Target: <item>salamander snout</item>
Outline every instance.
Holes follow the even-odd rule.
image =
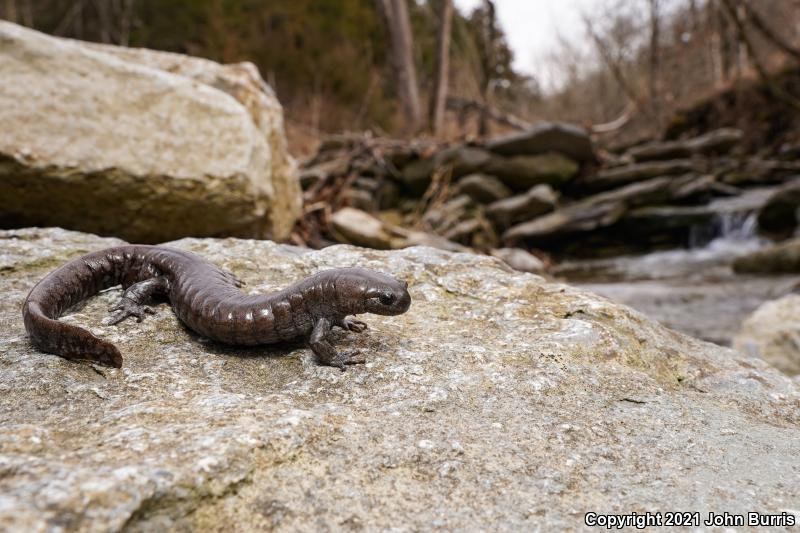
[[[366,312],[383,315],[398,315],[406,312],[409,308],[411,304],[411,298],[408,290],[408,286],[407,282],[385,275],[379,274],[372,279],[369,288],[365,293]]]

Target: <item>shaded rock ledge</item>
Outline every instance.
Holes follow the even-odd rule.
[[[24,333],[19,307],[28,291],[49,270],[78,255],[121,242],[62,230],[0,231],[0,279],[4,295],[0,310],[0,528],[10,530],[225,530],[235,523],[240,530],[352,529],[552,530],[582,527],[585,511],[603,509],[756,510],[778,514],[800,498],[800,386],[759,360],[667,330],[637,312],[581,290],[510,270],[496,259],[418,247],[386,253],[338,245],[317,252],[259,241],[184,239],[171,245],[200,254],[244,279],[250,292],[268,292],[323,268],[356,265],[380,269],[407,280],[414,301],[409,313],[395,317],[366,317],[371,327],[364,335],[342,335],[337,347],[362,350],[368,363],[344,372],[315,365],[308,350],[298,345],[243,350],[213,345],[182,328],[166,305],[141,324],[102,326],[100,320],[120,292],[106,292],[66,318],[118,344],[127,361],[124,369],[99,369],[33,351]]]

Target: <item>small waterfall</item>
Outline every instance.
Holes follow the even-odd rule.
[[[753,211],[748,212],[725,212],[717,214],[710,224],[692,227],[690,231],[689,242],[690,249],[706,248],[713,245],[717,240],[731,244],[739,243],[758,244],[759,240],[757,233],[757,213]]]

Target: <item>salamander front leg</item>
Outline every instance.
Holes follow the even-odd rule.
[[[368,327],[366,323],[362,321],[352,318],[344,317],[337,325],[343,329],[358,333],[365,331]]]
[[[151,278],[132,285],[125,290],[117,305],[110,309],[111,314],[102,322],[107,325],[114,325],[131,316],[136,317],[137,322],[141,322],[147,314],[154,314],[155,310],[146,303],[151,302],[159,295],[165,295],[168,290],[168,282],[165,276],[158,276],[160,277]]]
[[[345,365],[354,364],[362,364],[366,361],[362,359],[354,359],[352,354],[338,354],[327,339],[332,327],[331,322],[325,318],[321,318],[316,323],[312,332],[309,342],[310,347],[317,357],[320,364],[339,368],[345,371]]]

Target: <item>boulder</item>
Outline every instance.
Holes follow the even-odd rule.
[[[792,236],[800,225],[800,178],[797,178],[777,190],[767,201],[758,214],[758,227],[760,232],[775,239],[784,239]]]
[[[687,159],[676,159],[678,160],[658,161],[631,164],[603,170],[595,174],[582,179],[579,185],[583,188],[592,191],[599,191],[611,189],[632,183],[658,177],[688,173],[694,171],[694,165],[692,161]]]
[[[7,226],[32,225],[56,225],[102,234],[117,235],[140,242],[154,242],[186,235],[229,235],[286,238],[301,211],[301,199],[295,164],[287,152],[280,104],[252,64],[222,65],[207,60],[148,50],[123,49],[52,37],[0,20],[0,69],[4,75],[0,88],[0,119],[5,127],[0,143],[0,224]]]
[[[440,236],[420,231],[406,229],[381,220],[366,212],[352,207],[345,207],[335,212],[331,217],[331,233],[339,242],[377,249],[400,249],[412,246],[422,245],[457,252],[470,251],[465,247]]]
[[[727,165],[718,171],[720,181],[733,186],[746,186],[781,183],[795,178],[800,172],[800,162],[762,159],[752,157],[737,165]]]
[[[331,231],[338,241],[376,249],[391,249],[392,237],[389,231],[384,227],[384,223],[377,218],[359,209],[352,207],[345,207],[335,212],[331,217]]]
[[[690,174],[682,177],[663,177],[630,184],[621,188],[585,198],[561,208],[553,212],[509,228],[502,236],[504,240],[513,242],[519,239],[525,239],[537,242],[545,241],[567,234],[579,232],[588,232],[612,225],[620,220],[625,213],[636,207],[661,203],[696,194],[698,189],[692,185],[699,181],[707,182],[704,177]]]
[[[800,238],[796,238],[784,242],[766,247],[738,258],[734,263],[734,271],[741,273],[758,273],[769,274],[792,273],[800,273]]]
[[[484,174],[470,174],[460,179],[456,185],[456,193],[467,195],[477,202],[485,204],[506,198],[512,195],[512,191],[501,181],[496,177]]]
[[[589,133],[583,128],[570,124],[546,122],[542,122],[526,131],[490,140],[487,144],[487,148],[496,153],[504,156],[527,155],[533,155],[551,152],[558,152],[569,158],[579,162],[593,161],[595,157]]]
[[[639,237],[649,237],[660,242],[680,246],[689,246],[693,230],[707,229],[710,233],[708,241],[722,233],[726,223],[735,222],[746,223],[764,204],[776,188],[751,189],[737,197],[718,198],[704,205],[649,205],[632,209],[621,218],[617,230],[622,234]]]
[[[438,171],[447,174],[451,180],[473,173],[481,172],[489,161],[492,154],[481,148],[463,145],[444,149],[428,157],[414,160],[403,167],[401,173],[401,178],[406,187],[414,194],[422,194],[430,184],[434,173]]]
[[[536,256],[525,250],[518,248],[500,248],[495,249],[490,252],[492,256],[500,259],[512,268],[518,271],[539,274],[543,274],[546,269],[544,262]]]
[[[800,374],[800,295],[795,294],[764,303],[743,322],[741,332],[734,338],[734,348],[744,355],[762,358],[780,371],[793,376]]]
[[[721,128],[706,133],[697,137],[686,140],[685,142],[692,154],[715,155],[726,154],[742,140],[744,134],[741,130],[734,128]]]
[[[349,170],[350,164],[350,159],[347,155],[329,159],[312,165],[306,166],[300,170],[299,177],[300,184],[304,190],[307,190],[321,181],[330,178],[344,175]]]
[[[626,154],[637,162],[646,161],[686,158],[698,154],[706,155],[715,154],[726,154],[743,138],[743,131],[732,128],[721,128],[697,137],[683,140],[665,141],[658,141],[652,142],[632,148]]]
[[[486,213],[498,227],[505,228],[512,224],[525,220],[529,220],[554,210],[558,200],[558,194],[548,185],[537,185],[525,193],[494,202],[487,207]]]
[[[408,281],[413,303],[408,313],[392,317],[365,315],[370,328],[362,335],[339,333],[336,349],[361,351],[367,363],[344,371],[316,365],[304,343],[248,348],[228,347],[209,342],[183,328],[165,304],[140,324],[132,320],[110,327],[100,322],[120,291],[105,292],[62,320],[83,326],[116,343],[126,358],[123,369],[100,368],[37,352],[26,339],[20,309],[26,294],[44,274],[67,260],[120,241],[60,230],[24,230],[0,233],[0,265],[4,290],[0,308],[0,440],[2,452],[0,523],[9,531],[77,530],[96,531],[226,531],[361,529],[368,530],[583,530],[585,512],[621,509],[688,509],[693,511],[762,510],[775,513],[800,499],[800,483],[796,474],[800,421],[800,385],[759,360],[670,331],[637,312],[586,291],[511,270],[497,259],[417,247],[391,253],[336,245],[317,252],[263,241],[185,239],[169,245],[196,253],[242,277],[251,293],[268,293],[319,270],[352,265],[377,269]]]
[[[572,160],[558,153],[547,153],[538,155],[524,155],[505,157],[494,156],[481,168],[487,173],[498,177],[507,185],[517,191],[525,190],[540,184],[548,184],[558,188],[576,175],[579,169],[578,164]]]

